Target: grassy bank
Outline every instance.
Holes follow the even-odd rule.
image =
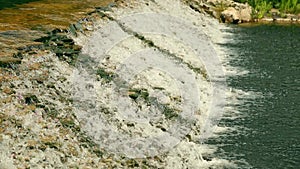
[[[277,14],[281,17],[286,17],[286,14],[299,14],[300,12],[300,0],[234,0],[237,2],[246,3],[246,2],[254,8],[253,17],[259,19],[264,17],[265,16],[272,15],[272,13],[270,12],[273,8],[278,10]]]

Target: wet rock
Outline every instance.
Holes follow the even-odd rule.
[[[41,141],[44,145],[49,147],[50,148],[58,149],[61,145],[60,144],[57,140],[58,140],[56,136],[45,136],[41,138]]]
[[[9,97],[6,97],[2,99],[0,99],[0,102],[3,103],[10,103],[12,101],[12,97],[11,96],[7,96]]]
[[[12,56],[15,58],[23,59],[23,54],[20,52],[17,53]]]
[[[51,32],[50,32],[48,36],[42,37],[35,40],[36,42],[40,42],[44,43],[44,48],[50,50],[56,54],[60,60],[66,61],[68,63],[72,65],[74,65],[79,53],[80,53],[81,47],[75,44],[74,40],[68,37],[65,33],[61,33],[61,30],[55,30]],[[75,28],[73,24],[74,30]]]
[[[38,142],[34,140],[28,140],[27,143],[27,147],[30,149],[34,149],[38,144]]]
[[[36,95],[30,94],[29,94],[24,97],[25,101],[25,103],[29,105],[32,104],[37,104],[39,101]]]
[[[75,28],[73,24],[71,24],[68,29],[68,30],[72,35],[77,36],[76,28]]]
[[[2,90],[2,92],[3,92],[9,95],[15,93],[15,92],[12,88],[6,87],[5,86]]]
[[[65,32],[66,34],[66,31],[62,29],[56,28],[50,32],[53,34],[64,33]]]
[[[147,90],[145,89],[130,89],[128,93],[129,97],[134,100],[135,100],[139,97],[140,97],[146,101],[148,101],[149,94]]]
[[[112,81],[114,77],[113,73],[105,71],[103,68],[98,68],[98,70],[96,72],[97,75],[106,82],[108,82]],[[98,80],[100,80],[99,78]]]
[[[20,64],[22,60],[20,58],[10,57],[0,57],[0,67],[12,67],[13,64]]]
[[[29,64],[29,69],[32,70],[37,70],[41,68],[42,64],[40,63],[34,63],[30,65]]]
[[[213,158],[207,155],[206,156],[202,156],[203,160],[208,161],[212,161]]]

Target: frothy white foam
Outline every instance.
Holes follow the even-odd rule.
[[[224,111],[233,112],[234,107],[227,107],[223,99],[229,90],[226,86],[224,72],[235,74],[234,69],[225,68],[221,65],[226,65],[226,51],[216,43],[226,43],[222,29],[227,29],[215,20],[209,17],[194,11],[179,1],[166,0],[154,2],[149,1],[147,5],[139,1],[131,8],[120,8],[106,13],[116,19],[112,21],[99,21],[96,32],[88,36],[79,36],[76,42],[84,46],[83,51],[88,61],[79,61],[78,69],[74,74],[74,83],[77,87],[74,97],[80,102],[76,114],[81,121],[83,128],[99,145],[113,153],[120,153],[131,158],[158,155],[162,155],[166,168],[217,168],[224,167],[235,168],[234,164],[227,160],[215,158],[213,154],[217,147],[202,144],[205,139],[230,130],[228,127],[222,127],[217,125]],[[178,123],[164,117],[178,114],[187,126],[183,125],[182,121]],[[157,110],[162,110],[161,116],[165,109],[174,111],[169,115],[158,117]],[[185,112],[186,102],[192,111],[189,117],[177,112]],[[101,68],[103,78],[98,80],[94,69]],[[172,84],[183,84],[191,82],[195,86],[184,88]],[[145,138],[156,134],[164,136],[157,139],[144,140]],[[162,67],[154,64],[162,64],[164,60],[171,63]],[[138,134],[142,139],[130,142],[131,137],[135,139]],[[155,54],[154,61],[148,61],[149,56]],[[152,53],[145,55],[146,48],[150,48]],[[124,67],[118,67],[122,64],[130,68],[124,72]],[[141,65],[145,68],[137,72],[135,68],[139,69]],[[140,116],[132,112],[143,112]],[[161,58],[161,63],[157,61],[156,56]],[[144,113],[149,112],[150,120]],[[159,83],[150,81],[158,79]],[[157,98],[149,101],[148,98]],[[165,75],[162,70],[167,70]],[[190,80],[185,80],[182,75]],[[229,96],[226,101],[231,101]],[[192,97],[196,93],[197,98]],[[186,92],[190,96],[185,96]],[[133,123],[129,123],[131,118]],[[118,74],[122,74],[121,78]]]
[[[253,101],[258,98],[263,97],[262,93],[250,91],[245,91],[231,87],[227,87],[226,96],[227,103],[223,110],[225,110],[222,119],[231,121],[236,120],[243,119],[249,115],[243,112],[242,107],[244,107],[243,109],[249,109],[245,105],[246,102]],[[226,36],[226,40],[221,43],[218,50],[221,54],[221,59],[224,66],[224,71],[227,77],[238,77],[247,76],[250,72],[244,68],[240,67],[234,67],[230,65],[230,62],[240,59],[239,53],[238,53],[232,49],[228,48],[223,44],[229,43],[233,44],[234,43],[240,43],[234,38],[234,34],[230,33],[229,31],[225,31]],[[219,140],[221,136],[226,139],[226,136],[232,136],[236,137],[239,135],[243,135],[248,133],[248,129],[243,126],[237,125],[231,125],[230,127],[222,125],[216,128],[214,133],[213,138],[222,142],[222,140]],[[239,160],[233,160],[232,163],[239,164],[243,164],[243,168],[252,168],[243,158]],[[232,168],[239,168],[239,166],[236,166]]]

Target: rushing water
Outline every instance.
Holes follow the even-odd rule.
[[[285,26],[275,25],[260,25],[248,27],[235,27],[231,30],[234,35],[232,43],[226,44],[226,47],[233,51],[231,56],[230,66],[246,69],[249,73],[239,76],[232,76],[228,78],[228,85],[232,88],[240,90],[251,95],[261,94],[261,97],[239,98],[243,104],[237,104],[233,106],[240,112],[241,116],[232,120],[228,119],[221,121],[220,125],[235,128],[239,128],[238,132],[234,131],[233,132],[221,135],[219,139],[213,139],[208,142],[211,144],[217,144],[221,147],[218,155],[237,162],[239,168],[259,168],[263,169],[274,168],[296,168],[300,166],[300,100],[300,27],[296,25]],[[245,160],[247,164],[240,162]]]
[[[248,97],[239,97],[241,104],[233,104],[232,106],[242,114],[236,118],[224,118],[219,125],[238,129],[231,132],[219,135],[220,137],[209,140],[207,144],[219,145],[220,149],[216,155],[230,160],[236,161],[238,168],[260,168],[264,169],[273,168],[296,168],[300,166],[300,116],[299,112],[300,108],[300,26],[259,25],[261,26],[243,27],[234,27],[230,30],[234,37],[231,43],[227,43],[225,47],[233,51],[230,57],[232,58],[229,65],[233,67],[239,67],[243,70],[247,70],[249,73],[244,75],[228,77],[228,86],[234,89],[247,93]],[[0,0],[0,9],[12,7],[16,4],[21,4],[30,2],[35,0],[14,0],[8,1]]]

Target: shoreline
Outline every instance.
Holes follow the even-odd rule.
[[[276,22],[288,24],[293,23],[300,23],[300,14],[281,13],[278,9],[272,8],[264,13],[263,16],[258,16],[260,11],[255,11],[254,7],[249,5],[248,3],[242,3],[236,2],[232,0],[220,0],[222,1],[214,0],[208,0],[203,2],[193,1],[185,1],[191,8],[197,11],[209,14],[223,23],[237,24],[246,23],[255,23]],[[281,17],[281,15],[284,16],[285,17]]]

